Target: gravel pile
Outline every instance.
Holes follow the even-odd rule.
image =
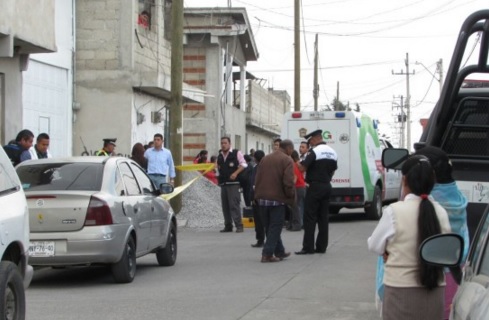
[[[185,190],[183,191],[182,198],[182,209],[177,215],[178,220],[187,220],[186,227],[193,228],[213,228],[225,225],[224,224],[220,194],[220,187],[214,184],[204,177],[201,177]],[[197,172],[182,172],[183,176],[182,177],[183,183],[185,183],[199,175]]]

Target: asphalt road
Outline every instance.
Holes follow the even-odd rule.
[[[154,254],[138,259],[136,279],[130,284],[114,284],[108,268],[91,268],[49,269],[36,270],[33,281],[27,292],[27,320],[58,319],[223,319],[227,320],[236,319],[256,320],[261,319],[342,319],[379,319],[374,303],[375,255],[367,251],[366,240],[376,225],[375,221],[364,220],[363,215],[349,213],[336,216],[330,224],[330,243],[327,253],[304,256],[291,255],[287,260],[275,263],[260,263],[261,250],[249,247],[254,241],[254,229],[245,229],[245,233],[218,233],[219,228],[201,230],[180,228],[178,236],[178,256],[176,265],[172,267],[158,267]],[[283,231],[284,245],[289,252],[301,249],[302,232]]]

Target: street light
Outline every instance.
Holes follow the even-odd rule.
[[[416,65],[420,65],[439,82],[440,90],[440,95],[442,91],[443,82],[442,84],[442,76],[443,72],[442,65],[442,59],[440,59],[440,60],[436,62],[436,68],[435,73],[438,73],[439,78],[425,66],[422,62],[416,61],[415,63]]]

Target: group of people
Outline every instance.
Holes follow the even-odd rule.
[[[147,171],[148,175],[157,187],[162,183],[167,182],[173,184],[176,173],[171,151],[163,147],[163,136],[157,132],[154,136],[152,141],[146,145],[137,143],[133,146],[131,158]],[[37,159],[51,158],[52,156],[49,151],[50,138],[47,133],[42,133],[38,135],[34,145],[34,134],[29,129],[24,129],[19,132],[14,140],[10,141],[7,145],[3,146],[4,150],[14,166],[26,160]],[[103,140],[103,147],[94,154],[97,156],[114,156],[117,138],[107,138]],[[169,174],[169,179],[166,178]]]
[[[146,172],[157,188],[163,183],[169,183],[174,184],[174,180],[176,176],[176,171],[171,151],[163,146],[164,139],[162,134],[158,133],[153,135],[153,140],[144,145],[138,142],[133,145],[130,158],[140,165]],[[96,156],[114,156],[117,138],[104,138],[103,148],[95,153]]]
[[[10,141],[7,145],[3,146],[4,150],[14,166],[24,161],[33,159],[37,159],[50,158],[52,157],[48,149],[49,149],[50,138],[47,133],[42,133],[38,135],[36,139],[36,143],[34,145],[34,134],[29,129],[24,129],[19,132],[14,140]]]
[[[419,246],[426,238],[440,233],[455,232],[461,235],[465,241],[464,255],[468,253],[469,242],[466,210],[467,200],[458,188],[451,174],[451,164],[445,152],[436,147],[425,147],[409,157],[402,166],[402,198],[385,208],[383,215],[368,241],[369,250],[379,255],[382,266],[381,282],[382,318],[387,319],[447,319],[449,310],[457,285],[451,274],[440,267],[435,267],[422,262],[419,256]],[[307,135],[298,152],[294,150],[293,141],[277,139],[274,143],[274,151],[266,156],[262,150],[252,151],[253,165],[251,172],[250,187],[257,243],[251,245],[262,249],[261,262],[278,262],[291,255],[285,249],[281,236],[288,207],[295,208],[299,206],[300,193],[304,193],[304,214],[301,222],[304,230],[302,249],[294,253],[301,255],[325,253],[328,247],[328,209],[331,190],[331,180],[337,168],[338,157],[335,151],[323,141],[322,130],[317,130]],[[220,232],[232,232],[234,226],[237,232],[242,232],[243,228],[240,211],[239,176],[249,165],[240,151],[232,148],[229,137],[223,137],[217,163],[219,174],[218,181],[221,188],[221,197],[224,219],[224,228]],[[294,208],[290,213],[290,226],[297,219]],[[305,179],[302,187],[297,185],[301,176]],[[316,225],[319,230],[316,237]]]
[[[275,139],[273,152],[267,155],[261,150],[253,151],[254,165],[251,171],[250,187],[257,243],[251,246],[262,248],[261,262],[278,262],[291,255],[285,249],[281,239],[281,233],[284,226],[287,212],[289,211],[288,226],[289,230],[299,230],[304,229],[302,248],[295,254],[302,255],[326,252],[328,244],[328,210],[331,191],[331,180],[337,168],[337,155],[333,148],[327,145],[323,139],[322,130],[317,130],[305,136],[306,141],[301,145],[301,156],[294,148],[294,143],[290,140]],[[240,151],[231,148],[231,142],[229,137],[222,137],[221,142],[221,148],[217,161],[219,184],[221,188],[221,197],[224,219],[224,228],[220,232],[233,232],[233,223],[237,232],[242,232],[243,228],[240,209],[239,176],[245,169],[249,165]],[[316,238],[316,225],[319,231]],[[301,209],[304,205],[303,216]]]
[[[171,151],[163,146],[164,139],[162,134],[156,133],[153,137],[153,141],[151,141],[146,145],[139,143],[134,144],[131,153],[131,159],[140,165],[146,172],[157,188],[163,183],[167,183],[174,184],[174,180],[176,176],[176,171]]]

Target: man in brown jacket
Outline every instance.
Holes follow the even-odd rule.
[[[294,148],[293,144],[291,140],[284,140],[280,142],[279,149],[264,157],[261,161],[256,173],[255,182],[255,194],[254,198],[256,202],[264,224],[266,232],[266,241],[262,251],[262,257],[261,262],[275,262],[280,261],[289,256],[291,252],[286,252],[281,239],[281,234],[284,223],[286,207],[287,204],[292,205],[295,200],[295,187],[293,161],[290,156]]]

